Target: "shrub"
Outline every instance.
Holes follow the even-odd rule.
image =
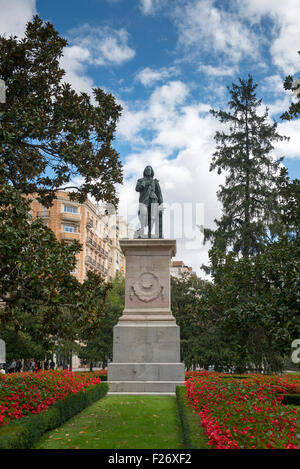
[[[293,405],[300,406],[300,394],[285,394],[282,402],[283,402],[284,405]]]
[[[101,383],[90,386],[84,390],[69,395],[57,401],[47,410],[41,413],[29,415],[20,419],[13,421],[7,425],[0,427],[0,449],[27,449],[32,447],[44,433],[59,426],[67,420],[94,402],[105,396],[108,390],[108,383]]]
[[[176,395],[179,414],[182,425],[184,437],[185,444],[185,448],[190,449],[205,449],[209,448],[207,439],[202,428],[200,422],[199,417],[191,408],[188,403],[187,398],[187,391],[186,387],[182,386],[176,386]]]
[[[205,431],[209,438],[209,444],[218,449],[237,448],[275,448],[297,448],[297,439],[295,433],[298,410],[282,404],[283,396],[288,393],[293,395],[299,394],[300,386],[299,376],[266,376],[249,374],[246,380],[240,379],[222,379],[222,375],[218,373],[209,373],[199,372],[197,376],[192,377],[184,383],[187,388],[187,398],[191,406],[198,414]]]
[[[8,375],[0,375],[0,426],[7,424],[12,420],[22,418],[31,413],[35,414],[43,412],[57,401],[71,394],[74,394],[92,385],[100,383],[101,379],[94,375],[72,373],[66,370],[59,370],[55,371],[43,371],[36,373],[19,373]]]

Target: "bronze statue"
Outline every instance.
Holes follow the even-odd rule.
[[[144,170],[142,179],[138,179],[136,186],[136,191],[140,193],[139,200],[139,208],[138,213],[141,226],[139,230],[136,231],[135,238],[162,238],[162,217],[163,205],[162,207],[163,199],[158,179],[154,179],[154,172],[151,166],[147,166]],[[156,234],[152,235],[152,231],[154,225]],[[144,230],[147,226],[148,231],[145,235]]]

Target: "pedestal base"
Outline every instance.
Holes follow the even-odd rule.
[[[145,324],[145,321],[137,322],[120,322],[114,329],[113,362],[108,365],[108,379],[111,393],[157,393],[155,394],[175,393],[176,386],[184,384],[184,364],[180,362],[180,345],[179,328],[174,321],[158,322],[152,321]]]

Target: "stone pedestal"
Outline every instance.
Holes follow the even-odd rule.
[[[146,393],[173,394],[177,385],[184,385],[184,364],[180,362],[180,333],[174,317],[171,312],[170,295],[170,262],[176,251],[176,241],[160,239],[135,239],[133,240],[120,240],[120,246],[126,257],[125,302],[125,308],[122,315],[114,329],[113,356],[113,362],[108,365],[108,379],[110,386],[110,392],[127,393]]]

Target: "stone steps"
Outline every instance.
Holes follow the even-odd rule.
[[[173,392],[110,392],[110,391],[106,394],[109,395],[168,395],[175,396],[176,394],[175,392],[171,393]]]
[[[182,381],[184,374],[184,364],[180,363],[122,363],[114,362],[109,364],[109,381],[113,382],[115,381],[119,382],[119,381],[152,382],[162,381],[163,382],[173,382]]]
[[[132,393],[134,394],[139,393],[143,394],[148,393],[160,393],[174,394],[176,391],[176,386],[183,386],[185,381],[109,381],[109,393],[122,393],[127,394]]]

